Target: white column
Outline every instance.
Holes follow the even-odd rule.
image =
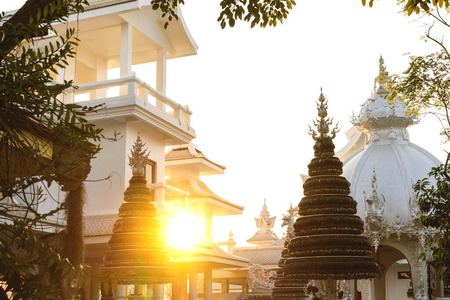
[[[129,76],[131,71],[132,57],[132,26],[128,23],[122,23],[121,26],[121,34],[120,57],[120,77],[124,77]]]
[[[205,271],[204,274],[204,300],[212,300],[212,270],[211,266],[207,266]]]
[[[187,288],[187,273],[183,272],[180,272],[180,299],[182,300],[186,300],[188,299]]]
[[[172,286],[172,300],[181,300],[181,289],[180,280],[181,278],[179,273],[177,272],[174,279]]]
[[[161,94],[166,95],[166,64],[167,60],[166,51],[164,48],[158,50],[157,53],[156,77],[156,90],[161,93]],[[164,111],[166,111],[166,104],[157,99],[156,100],[156,107]]]
[[[328,297],[325,298],[328,300],[336,300],[338,299],[338,295],[336,294],[338,293],[337,288],[337,282],[335,279],[329,278],[327,281],[328,293]]]
[[[120,57],[120,78],[124,77],[129,76],[131,72],[132,58],[132,25],[128,23],[122,23],[121,26],[121,34]],[[127,86],[120,87],[120,94],[122,95],[126,94]]]
[[[145,290],[146,286],[144,284],[141,284],[137,285],[137,292],[135,289],[134,293],[137,294],[145,295]]]
[[[156,78],[156,88],[161,94],[165,95],[166,93],[166,81],[167,63],[166,65],[167,59],[166,50],[164,49],[160,49],[157,51],[157,55]]]
[[[126,295],[126,285],[117,285],[114,293],[114,297],[125,297]]]
[[[58,67],[57,72],[58,70],[58,74],[56,80],[56,81],[61,83],[65,80],[69,81],[72,80],[76,84],[75,77],[76,66],[76,62],[75,58],[68,58],[67,61],[68,61],[68,65],[63,69]],[[65,94],[63,101],[66,104],[70,104],[74,102],[74,93],[70,93],[64,92]]]
[[[197,286],[197,272],[195,271],[191,271],[189,274],[189,300],[197,300],[198,295]]]
[[[90,288],[88,289],[89,293],[89,297],[85,298],[91,300],[95,300],[98,298],[99,290],[99,281],[92,273],[91,275],[90,284]]]
[[[153,284],[153,299],[158,300],[163,300],[164,298],[164,285],[162,284]]]
[[[229,281],[225,279],[223,280],[222,280],[221,284],[221,288],[222,294],[226,294],[229,293]]]
[[[107,60],[101,57],[97,56],[96,59],[96,81],[100,81],[107,80]],[[106,98],[106,95],[107,89],[105,88],[101,89],[97,89],[95,92],[95,99],[99,99]]]

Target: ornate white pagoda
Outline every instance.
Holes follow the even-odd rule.
[[[417,180],[426,177],[431,168],[440,164],[439,160],[424,149],[410,142],[407,129],[416,121],[414,116],[407,114],[405,104],[400,101],[388,102],[386,98],[386,82],[389,78],[382,58],[380,58],[379,74],[375,80],[375,86],[372,95],[363,105],[359,115],[352,121],[359,130],[348,130],[349,144],[338,152],[341,159],[348,157],[344,163],[344,176],[351,182],[351,194],[357,202],[358,215],[365,220],[365,233],[369,238],[373,246],[373,253],[381,267],[381,275],[370,282],[365,281],[359,282],[359,289],[363,295],[363,299],[406,299],[411,280],[415,299],[427,299],[428,292],[427,288],[428,274],[426,262],[418,260],[419,253],[425,250],[424,246],[425,240],[436,231],[414,224],[413,220],[421,214],[412,187]],[[438,295],[442,294],[439,284],[433,288]],[[365,146],[361,148],[362,137],[361,132],[365,133]]]

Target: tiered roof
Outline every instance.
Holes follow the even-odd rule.
[[[304,183],[304,197],[299,204],[299,216],[294,225],[294,237],[289,241],[287,257],[279,261],[283,268],[282,277],[276,279],[276,287],[273,293],[274,297],[280,299],[299,296],[299,292],[296,287],[304,286],[304,280],[353,279],[371,278],[378,275],[378,265],[373,258],[369,257],[371,250],[371,245],[368,239],[362,235],[364,222],[356,214],[356,202],[350,195],[350,184],[345,178],[341,176],[343,163],[334,154],[334,145],[333,140],[337,132],[337,128],[330,130],[332,120],[328,117],[326,100],[321,92],[317,106],[319,119],[318,117],[314,123],[318,131],[310,129],[311,135],[315,141],[314,150],[314,157],[308,167],[310,177]],[[291,288],[292,295],[288,294]]]

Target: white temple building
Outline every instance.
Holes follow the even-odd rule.
[[[386,91],[385,81],[390,80],[380,57],[380,73],[375,80],[375,86],[372,95],[363,105],[359,114],[352,122],[357,127],[348,131],[349,143],[337,154],[344,162],[344,176],[351,182],[351,195],[357,202],[358,215],[365,221],[365,233],[372,243],[375,257],[381,268],[379,277],[372,280],[370,289],[368,282],[361,282],[359,288],[363,295],[363,299],[390,300],[407,298],[408,289],[414,293],[414,299],[428,299],[428,288],[429,274],[435,271],[424,262],[418,259],[420,252],[425,251],[425,240],[438,232],[412,222],[421,214],[412,186],[417,180],[425,178],[432,167],[440,165],[440,161],[424,149],[410,142],[407,128],[416,122],[415,116],[407,114],[405,104],[400,101],[389,102],[385,99]],[[432,297],[443,297],[444,292],[442,283],[438,280],[430,284]]]
[[[60,69],[54,80],[59,81],[73,79],[78,88],[67,91],[60,99],[65,103],[77,103],[90,106],[105,103],[107,107],[103,111],[87,116],[88,120],[102,128],[105,136],[116,137],[115,141],[103,140],[100,146],[104,149],[92,163],[92,170],[86,183],[87,199],[85,210],[85,262],[96,272],[102,268],[104,257],[131,173],[128,163],[129,152],[138,134],[151,152],[145,173],[158,212],[168,218],[178,214],[187,213],[202,221],[202,234],[197,242],[171,256],[176,275],[171,285],[148,285],[143,288],[122,285],[115,290],[116,299],[124,299],[131,294],[149,298],[184,300],[206,299],[237,300],[248,291],[248,280],[252,265],[261,265],[267,272],[265,279],[270,280],[270,272],[276,269],[284,246],[284,239],[276,236],[272,231],[276,219],[270,216],[265,201],[259,218],[255,218],[258,231],[247,241],[256,245],[251,247],[236,247],[232,237],[221,245],[228,245],[227,253],[212,239],[213,221],[215,217],[241,214],[244,208],[216,194],[201,180],[202,176],[224,174],[225,167],[207,158],[191,141],[197,136],[191,125],[192,110],[167,96],[166,92],[167,60],[197,54],[197,45],[190,34],[180,10],[176,11],[179,17],[164,30],[165,19],[150,7],[150,0],[90,0],[85,12],[70,17],[69,24],[57,24],[55,28],[65,31],[67,25],[77,28],[80,41],[76,55],[65,69]],[[430,281],[435,269],[418,260],[419,253],[423,251],[426,238],[437,233],[412,222],[420,213],[412,188],[412,183],[425,177],[432,167],[441,163],[427,151],[409,141],[407,128],[415,122],[413,117],[405,114],[406,108],[402,102],[389,103],[384,97],[387,72],[381,62],[380,73],[376,80],[373,95],[365,102],[348,135],[350,141],[337,155],[344,163],[344,176],[351,182],[351,195],[358,203],[358,214],[365,222],[366,233],[374,246],[374,256],[381,267],[380,278],[357,283],[363,299],[389,300],[406,299],[411,279],[412,291],[416,300],[428,299],[428,281],[433,298],[444,297],[444,286],[440,280]],[[140,79],[132,68],[140,63],[155,66],[156,85],[152,86]],[[90,288],[85,291],[84,299],[99,299],[100,284],[93,275]],[[108,70],[119,68],[119,78],[108,78]],[[56,191],[56,200],[63,201],[64,194]],[[235,285],[236,293],[231,293],[230,285]],[[213,293],[214,286],[220,287]]]

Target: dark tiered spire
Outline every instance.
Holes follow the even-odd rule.
[[[129,186],[124,193],[124,202],[119,209],[119,219],[115,222],[112,236],[109,242],[109,249],[104,259],[103,276],[116,281],[121,284],[136,284],[140,283],[147,284],[157,282],[169,282],[171,275],[168,269],[169,258],[165,249],[160,220],[156,218],[156,209],[152,203],[153,199],[151,191],[146,186],[147,182],[144,176],[144,168],[149,155],[139,134],[129,157],[129,164],[133,170],[133,175],[129,182]]]
[[[288,244],[288,257],[283,259],[283,275],[282,282],[294,284],[303,280],[342,279],[359,279],[376,277],[378,273],[378,266],[374,259],[367,256],[371,253],[371,246],[369,240],[363,235],[363,222],[360,217],[356,215],[356,202],[350,195],[350,184],[342,175],[342,162],[334,154],[334,147],[333,139],[338,131],[336,127],[330,131],[332,120],[327,115],[327,101],[321,92],[317,105],[319,117],[313,122],[317,130],[309,129],[315,142],[314,149],[314,157],[308,166],[310,178],[306,180],[303,187],[305,196],[299,204],[299,216],[294,225],[294,236]]]

